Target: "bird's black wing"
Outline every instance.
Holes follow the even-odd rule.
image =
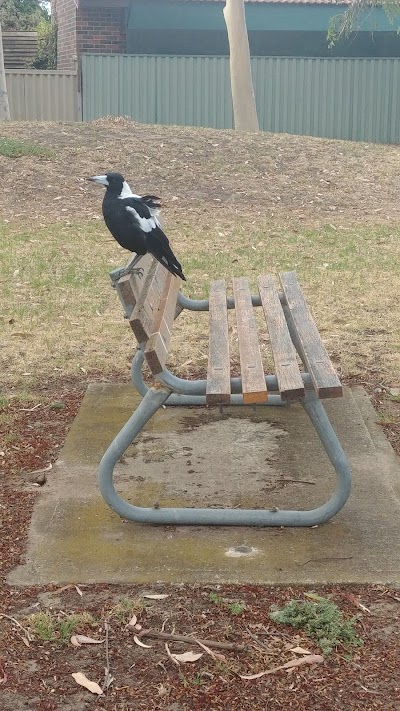
[[[141,200],[151,209],[155,210],[159,210],[161,207],[161,198],[158,197],[153,195],[143,195],[145,196],[141,196]]]
[[[183,274],[181,265],[171,250],[168,239],[162,230],[156,216],[151,214],[148,204],[144,203],[141,198],[128,197],[121,200],[135,227],[140,229],[145,235],[147,251],[153,255],[166,269],[176,276],[186,280]],[[155,196],[151,196],[156,200]]]

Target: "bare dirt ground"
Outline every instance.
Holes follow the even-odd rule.
[[[364,644],[349,656],[341,645],[321,663],[278,670],[257,679],[245,680],[239,676],[273,669],[302,656],[290,650],[297,646],[319,655],[320,647],[302,632],[270,621],[270,605],[304,597],[304,588],[158,586],[148,592],[143,587],[106,585],[82,587],[17,589],[7,586],[6,574],[23,556],[32,507],[65,439],[66,433],[78,409],[87,383],[94,379],[127,378],[127,371],[110,364],[108,371],[92,368],[78,377],[41,376],[29,393],[15,391],[3,401],[0,424],[0,544],[1,578],[0,616],[0,708],[6,711],[70,711],[101,708],[111,711],[196,711],[225,709],[347,711],[399,710],[400,706],[398,671],[400,660],[400,592],[383,586],[318,589],[318,593],[335,601],[347,618],[359,613],[356,629]],[[287,228],[306,229],[329,223],[335,227],[389,225],[396,235],[400,222],[399,184],[400,148],[267,134],[238,136],[233,132],[137,125],[124,119],[79,125],[41,124],[2,124],[1,135],[34,142],[55,150],[52,161],[28,156],[12,160],[0,156],[2,191],[0,220],[18,230],[84,221],[99,223],[99,195],[86,185],[83,177],[115,167],[130,176],[134,188],[162,193],[173,235],[191,246],[190,233],[196,219],[202,227],[205,244],[212,245],[219,231],[230,230],[240,223],[259,222],[267,213],[270,233],[278,235]],[[368,389],[377,407],[377,419],[400,454],[399,402],[396,376],[382,375],[379,350],[372,366],[347,375],[348,383],[354,378]],[[214,658],[200,646],[169,641],[169,652],[205,652],[196,662],[175,664],[161,639],[142,638],[151,648],[138,647],[127,623],[134,613],[142,627],[181,634],[246,647],[232,650],[214,649],[225,658]],[[81,613],[75,632],[104,641],[108,619],[108,644],[73,646],[67,637],[62,644],[58,633],[46,641],[33,631],[30,615],[48,611],[59,622]],[[115,680],[99,698],[76,684],[71,673],[84,672],[90,680],[103,684],[107,653],[110,671]],[[144,592],[168,595],[161,599],[142,598]]]
[[[1,135],[31,141],[55,151],[57,159],[46,161],[27,156],[13,161],[0,157],[0,169],[3,176],[2,201],[2,217],[9,220],[24,218],[42,223],[86,217],[99,219],[98,201],[94,192],[88,200],[84,177],[115,168],[130,176],[133,188],[146,187],[161,194],[174,218],[177,213],[184,228],[183,214],[196,210],[214,215],[217,206],[221,221],[228,215],[266,214],[282,224],[304,221],[309,226],[325,221],[334,223],[398,223],[400,218],[399,185],[400,147],[275,134],[239,135],[234,132],[184,127],[147,126],[125,119],[102,119],[89,124],[25,123],[2,126]]]

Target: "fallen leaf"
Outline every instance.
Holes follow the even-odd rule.
[[[99,685],[95,682],[89,680],[84,673],[80,672],[72,673],[72,675],[77,684],[81,685],[93,694],[102,695],[103,691]]]
[[[343,596],[356,607],[367,613],[372,614],[370,609],[369,609],[361,603],[359,599],[352,593],[347,593]]]
[[[215,652],[203,643],[196,638],[193,638],[196,643],[203,649],[204,649],[206,653],[210,655],[213,659],[218,660],[224,662],[226,662],[226,658],[223,654],[216,652]]]
[[[135,627],[135,626],[137,623],[137,616],[135,615],[134,614],[127,624],[127,626]]]
[[[0,684],[6,683],[7,679],[8,678],[3,666],[1,664],[0,666],[0,671],[1,675],[0,680]]]
[[[147,599],[159,600],[167,598],[170,595],[166,594],[144,594],[141,596]]]
[[[75,588],[80,597],[84,596],[82,591],[78,586],[79,585],[74,585]]]
[[[324,657],[320,655],[309,655],[303,657],[299,659],[295,659],[291,660],[283,665],[278,666],[252,675],[239,675],[241,679],[247,680],[251,680],[260,678],[265,675],[273,674],[280,670],[289,669],[300,666],[304,664],[308,664],[309,665],[322,663],[324,661]]]
[[[393,387],[389,388],[389,393],[394,397],[398,397],[400,394],[400,388],[398,387]]]
[[[52,470],[52,463],[49,463],[49,464],[47,467],[29,472],[29,476],[32,476],[38,474],[47,472]]]
[[[296,654],[305,655],[311,655],[311,652],[299,646],[291,648],[288,650]]]
[[[192,651],[188,651],[188,652],[177,654],[171,653],[171,656],[180,663],[193,662],[197,661],[199,659],[203,656],[203,653],[196,653]]]
[[[179,666],[180,664],[178,660],[172,654],[169,648],[168,643],[165,643],[165,648],[168,656],[174,663],[175,664]]]
[[[148,645],[144,643],[135,635],[134,638],[133,637],[135,643],[139,646],[145,648],[152,648],[152,645]]]
[[[100,640],[96,640],[87,636],[77,634],[79,635],[73,635],[70,640],[73,645],[76,646],[80,646],[86,644],[101,644],[105,641],[104,639]]]

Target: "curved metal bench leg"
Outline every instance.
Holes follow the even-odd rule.
[[[314,393],[309,393],[302,402],[304,408],[308,415],[335,470],[337,478],[337,486],[336,490],[328,502],[314,511],[314,513],[319,512],[320,519],[315,523],[322,523],[328,521],[342,509],[350,494],[351,488],[351,471],[346,456],[323,406],[322,402],[318,399]]]
[[[110,445],[100,463],[99,482],[102,495],[108,505],[121,517],[133,521],[156,524],[271,526],[312,526],[326,522],[342,509],[349,495],[351,484],[351,474],[345,455],[321,402],[311,393],[303,400],[302,404],[317,432],[337,475],[337,488],[328,501],[318,508],[304,511],[293,510],[231,509],[169,508],[155,509],[135,506],[123,500],[116,492],[113,481],[114,468],[119,459],[152,416],[169,397],[170,390],[149,388],[144,398],[137,409]]]
[[[148,388],[143,399],[130,418],[111,443],[102,458],[99,466],[98,477],[101,494],[108,505],[117,513],[124,518],[139,520],[133,514],[135,510],[141,511],[141,507],[135,507],[127,503],[116,493],[113,481],[113,472],[116,464],[123,454],[153,415],[164,403],[170,395],[170,391],[159,388]]]

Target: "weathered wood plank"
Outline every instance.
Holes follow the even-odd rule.
[[[132,314],[132,311],[136,304],[140,293],[146,282],[146,277],[154,259],[151,255],[145,255],[138,264],[138,268],[143,268],[143,273],[142,277],[132,274],[121,277],[115,285],[117,293],[125,312],[129,319]],[[132,260],[135,256],[128,262],[127,267]]]
[[[305,391],[298,364],[295,349],[293,345],[277,291],[275,287],[274,278],[270,275],[259,276],[258,283],[260,296],[270,338],[270,343],[275,365],[275,373],[277,377],[280,394],[284,399],[295,400],[305,396]]]
[[[154,260],[147,274],[144,284],[132,313],[130,320],[130,325],[139,343],[146,341],[155,330],[155,317],[166,282],[169,272],[158,262]]]
[[[165,367],[170,342],[176,307],[177,298],[180,287],[180,280],[167,272],[167,276],[162,296],[161,296],[154,321],[154,331],[149,338],[147,342],[144,354],[151,371],[155,375],[161,372]]]
[[[294,327],[298,337],[304,359],[312,380],[315,391],[320,398],[339,397],[343,395],[342,386],[326,350],[297,280],[296,274],[292,272],[280,273],[280,279],[284,295],[293,320]]]
[[[231,390],[230,381],[230,363],[228,329],[228,316],[226,302],[226,286],[224,280],[219,280],[211,283],[209,295],[209,349],[206,394],[206,400],[208,404],[229,403]]]
[[[233,286],[239,347],[242,382],[243,401],[247,404],[261,402],[266,402],[268,396],[260,349],[257,329],[248,280],[244,278],[233,278]]]

